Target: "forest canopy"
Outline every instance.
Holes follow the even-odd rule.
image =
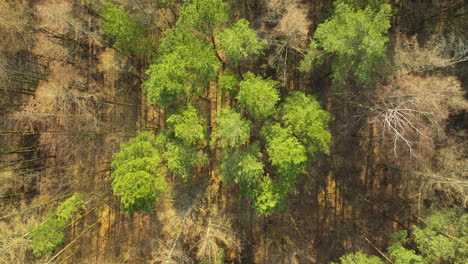
[[[452,0],[426,1],[350,0],[325,1],[281,0],[256,1],[242,0],[0,0],[0,215],[0,263],[163,263],[167,264],[314,263],[431,264],[468,263],[467,212],[468,205],[467,116],[468,6],[466,1]]]

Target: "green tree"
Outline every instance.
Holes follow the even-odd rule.
[[[227,4],[221,0],[190,0],[181,7],[181,14],[179,19],[177,23],[177,26],[185,27],[194,29],[211,37],[214,28],[229,21],[229,16]]]
[[[261,132],[266,140],[266,150],[271,163],[277,170],[280,175],[288,180],[294,179],[297,174],[303,172],[305,163],[308,158],[305,148],[293,134],[289,128],[283,128],[277,123],[264,127]]]
[[[124,53],[131,52],[142,55],[150,55],[152,48],[151,41],[146,36],[146,32],[144,27],[132,18],[128,12],[122,8],[110,2],[103,2],[103,7],[100,13],[104,20],[103,29],[104,33],[114,41],[114,47],[118,50]]]
[[[394,264],[440,264],[451,263],[458,264],[467,263],[468,257],[468,246],[467,248],[468,234],[467,230],[468,224],[468,215],[463,208],[454,207],[454,208],[435,210],[423,220],[423,227],[413,226],[411,232],[412,236],[408,236],[407,230],[398,231],[392,235],[393,244],[387,248],[388,254]],[[342,264],[347,263],[385,263],[375,256],[368,256],[360,252],[346,255],[340,258]],[[412,249],[411,245],[416,245]]]
[[[261,161],[262,155],[258,146],[258,144],[253,144],[245,149],[229,149],[225,151],[224,150],[221,167],[221,174],[225,183],[234,182],[240,185],[242,192],[252,198],[254,195],[254,190],[262,178],[264,173],[264,166]]]
[[[235,75],[227,73],[224,73],[218,80],[218,86],[221,90],[226,91],[232,91],[238,86],[239,82],[238,78]]]
[[[249,27],[249,23],[247,20],[241,19],[231,28],[226,29],[219,33],[220,42],[223,50],[227,56],[233,63],[234,65],[238,65],[242,60],[248,57],[261,54],[266,45],[266,41],[262,40],[263,41],[258,40],[256,32]]]
[[[286,203],[285,203],[287,196],[291,191],[293,185],[296,181],[298,176],[305,171],[305,166],[308,159],[306,149],[292,133],[291,129],[281,127],[279,123],[274,123],[263,128],[261,132],[266,142],[266,152],[273,167],[276,175],[276,180],[268,183],[264,182],[264,189],[272,183],[272,187],[268,187],[269,193],[265,193],[265,189],[261,193],[263,197],[270,197],[268,200],[270,205],[273,204],[272,196],[276,198],[274,201],[275,206],[270,209],[286,210]],[[263,214],[268,214],[271,210],[269,211],[264,211]]]
[[[455,207],[448,209],[436,210],[424,219],[423,227],[413,226],[412,231],[417,248],[423,257],[425,263],[441,264],[446,263],[451,263],[458,264],[467,263],[468,259],[468,215],[464,209]]]
[[[251,125],[249,121],[243,119],[240,114],[229,108],[220,111],[216,119],[216,123],[217,125],[212,135],[212,143],[218,142],[221,147],[236,147],[246,143],[250,135],[250,129]]]
[[[64,228],[73,217],[83,206],[83,195],[75,194],[60,204],[58,207],[50,211],[44,221],[40,224],[32,229],[28,236],[30,242],[30,246],[33,250],[35,257],[41,257],[51,252],[65,240]]]
[[[333,70],[333,78],[335,85],[341,85],[347,78],[350,71],[357,81],[363,83],[370,80],[374,70],[374,66],[381,61],[385,54],[386,50],[385,44],[388,40],[386,34],[390,26],[391,6],[383,3],[378,11],[368,7],[363,10],[356,10],[352,7],[344,3],[340,2],[336,6],[333,16],[325,22],[318,26],[310,45],[311,50],[306,56],[302,63],[300,69],[304,70],[309,69],[315,63],[321,63],[323,60],[323,53],[329,53],[334,55],[332,70]]]
[[[181,176],[186,182],[196,166],[203,166],[207,160],[203,150],[209,144],[213,149],[222,148],[221,152],[213,151],[214,154],[220,153],[222,181],[239,184],[241,195],[251,200],[254,208],[261,214],[268,215],[274,210],[285,209],[286,199],[298,177],[305,169],[309,155],[328,151],[330,143],[330,136],[326,128],[330,118],[314,98],[300,93],[292,93],[281,107],[276,107],[280,99],[279,82],[269,79],[265,79],[250,72],[243,75],[241,81],[233,73],[232,67],[249,56],[260,54],[267,43],[259,39],[246,20],[240,20],[230,28],[223,30],[229,22],[227,4],[220,0],[188,0],[181,6],[179,18],[174,27],[163,34],[158,57],[146,72],[148,77],[143,84],[150,105],[167,108],[168,112],[176,111],[166,119],[167,130],[160,131],[156,139],[154,155],[138,157],[138,171],[148,172],[148,177],[140,177],[145,180],[156,173],[162,179],[164,173],[169,172]],[[217,93],[220,89],[223,99],[225,94],[234,96],[238,103],[232,102],[230,108],[217,112],[214,126],[210,127],[204,116],[210,116],[215,113],[201,113],[205,110],[215,111],[213,99],[219,105]],[[127,206],[148,209],[154,200],[154,195],[145,189],[141,204],[137,204],[134,198]],[[221,58],[223,54],[227,55],[232,64],[224,65],[221,72]],[[245,116],[255,119],[256,131],[251,131],[252,123]],[[261,143],[250,143],[251,136]],[[220,46],[216,41],[216,33],[219,32]],[[270,124],[269,118],[281,123]],[[149,167],[148,159],[154,159]],[[131,191],[124,196],[132,197]],[[265,168],[270,168],[269,173],[265,173]],[[132,184],[129,180],[123,186]],[[213,154],[212,159],[219,158]],[[219,161],[214,159],[210,164]],[[306,113],[299,113],[305,109]]]
[[[405,248],[404,246],[408,241],[407,234],[407,230],[402,230],[392,234],[392,238],[394,242],[388,249],[389,254],[391,259],[393,260],[395,264],[409,264],[407,263],[416,264],[423,264],[423,258],[416,254],[414,250]]]
[[[275,186],[271,178],[266,174],[261,180],[254,188],[254,193],[253,206],[257,212],[261,215],[268,215],[275,210],[279,208],[279,203],[281,202],[282,198],[276,190]]]
[[[331,135],[329,131],[327,131],[328,124],[331,120],[331,117],[329,113],[321,108],[320,103],[313,97],[300,92],[293,92],[287,97],[282,105],[281,112],[281,119],[286,126],[290,127],[293,133],[307,148],[312,154],[317,153],[329,153],[329,149],[331,142]]]
[[[153,208],[154,200],[166,190],[165,168],[162,164],[162,157],[161,150],[163,146],[159,146],[155,137],[148,132],[139,132],[136,137],[121,146],[121,152],[114,154],[111,166],[113,170],[111,175],[113,191],[117,195],[121,197],[121,202],[123,210],[130,215],[137,211],[144,210],[148,212]]]
[[[186,96],[192,94],[200,94],[206,90],[206,83],[215,79],[220,68],[221,64],[216,55],[213,45],[203,42],[192,37],[188,37],[182,33],[178,33],[178,30],[173,30],[174,33],[169,33],[167,42],[163,46],[168,52],[160,56],[150,67],[146,72],[148,79],[143,83],[143,87],[148,97],[148,100],[151,105],[166,107],[173,103],[178,96]],[[180,34],[180,36],[175,35]]]
[[[183,110],[180,114],[175,114],[170,116],[167,121],[174,133],[175,137],[183,141],[187,145],[193,145],[199,143],[205,139],[205,120],[198,115],[198,111],[193,106],[189,105],[187,109]]]
[[[236,98],[243,109],[244,108],[249,114],[249,115],[256,119],[264,119],[271,115],[275,112],[275,107],[277,102],[279,101],[278,82],[270,79],[264,79],[260,76],[256,76],[252,73],[249,72],[245,74],[244,79],[240,84],[240,89],[238,94]]]
[[[186,62],[180,54],[172,53],[158,59],[156,63],[151,65],[150,67],[146,72],[148,79],[143,84],[143,88],[146,92],[149,104],[165,107],[170,105],[179,95],[186,95],[189,93],[190,87],[185,84],[186,80],[186,75],[185,68]]]
[[[202,154],[198,154],[195,150],[191,148],[175,142],[168,142],[166,145],[166,150],[164,156],[167,162],[167,167],[169,171],[181,176],[186,182],[189,179],[192,173],[195,166],[200,165],[206,163],[206,156]]]
[[[382,264],[386,263],[379,258],[380,257],[365,254],[360,251],[357,251],[359,252],[348,254],[346,255],[341,257],[340,260],[339,264]],[[333,264],[333,263],[334,262],[330,263]]]

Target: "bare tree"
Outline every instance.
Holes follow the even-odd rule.
[[[304,54],[308,38],[308,34],[311,23],[307,16],[308,10],[307,6],[302,4],[296,0],[274,0],[267,3],[267,14],[263,33],[268,42],[275,48],[268,59],[270,66],[275,68],[282,78],[285,84],[287,80],[287,74],[290,69],[295,67],[289,67],[287,62],[295,60],[295,56]]]
[[[416,37],[408,38],[397,38],[394,59],[396,74],[401,75],[439,69],[457,64],[468,60],[468,44],[466,39],[459,38],[454,35],[451,35],[447,37],[435,36],[426,41],[424,45],[420,45]]]
[[[417,145],[419,149],[418,153],[432,153],[433,144],[434,139],[443,139],[445,136],[445,122],[448,118],[450,113],[462,110],[467,109],[468,104],[464,97],[464,93],[458,80],[454,77],[447,77],[440,75],[428,76],[424,77],[415,75],[405,75],[393,78],[387,85],[380,85],[375,95],[374,104],[372,108],[374,112],[372,122],[376,122],[380,128],[381,134],[384,139],[389,139],[392,143],[394,155],[397,156],[402,147],[400,143],[407,147],[410,154],[414,155],[414,149]]]

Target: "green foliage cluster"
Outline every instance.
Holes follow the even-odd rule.
[[[372,8],[375,10],[379,10],[383,3],[384,4],[389,2],[386,0],[337,0],[336,3],[344,3],[356,9],[364,9],[368,7]]]
[[[212,135],[212,143],[218,142],[221,147],[236,147],[245,144],[250,136],[250,129],[251,125],[248,120],[243,119],[241,115],[232,109],[228,108],[220,111],[216,119],[216,129]]]
[[[193,145],[202,142],[205,138],[205,125],[206,121],[202,117],[198,115],[197,109],[190,105],[184,110],[179,114],[175,114],[170,116],[167,120],[168,124],[174,132],[176,137],[181,140],[187,145]]]
[[[306,146],[309,152],[314,153],[329,153],[329,149],[331,142],[331,135],[329,131],[327,131],[328,124],[331,120],[331,114],[322,109],[318,101],[313,97],[300,92],[293,92],[287,97],[282,105],[281,114],[282,112],[281,118],[284,124],[290,128],[295,136]]]
[[[365,254],[360,251],[357,252],[348,254],[341,257],[340,258],[340,264],[384,264],[386,263],[379,258],[380,257]],[[333,263],[334,262],[330,263],[333,264]]]
[[[146,32],[144,27],[131,17],[127,11],[111,2],[102,2],[103,7],[100,14],[104,20],[103,29],[104,33],[114,41],[114,47],[118,50],[124,53],[132,52],[136,54],[145,56],[152,54],[152,47],[150,39],[146,37]]]
[[[167,141],[166,146],[166,150],[164,156],[167,162],[167,167],[169,171],[178,175],[179,175],[186,181],[189,179],[193,170],[196,165],[201,165],[206,163],[206,155],[198,153],[192,148],[176,142]]]
[[[280,98],[278,89],[279,83],[276,81],[269,79],[264,79],[260,76],[257,76],[249,72],[244,75],[244,80],[240,84],[240,89],[236,98],[241,106],[243,108],[247,111],[249,115],[256,119],[264,119],[275,113],[275,107]]]
[[[161,166],[163,160],[161,152],[162,147],[158,145],[155,136],[148,132],[139,132],[136,137],[121,146],[121,151],[115,154],[111,166],[113,170],[111,175],[113,192],[120,197],[123,210],[128,214],[132,214],[136,211],[144,210],[149,212],[153,207],[154,202],[158,195],[162,194],[166,190],[165,167]]]
[[[326,130],[331,118],[327,112],[321,109],[316,99],[299,92],[292,92],[278,110],[276,104],[279,100],[279,93],[277,89],[277,82],[256,76],[250,72],[244,75],[244,79],[240,84],[240,88],[237,98],[241,107],[247,112],[254,122],[262,121],[260,133],[257,137],[264,141],[265,145],[264,153],[254,144],[244,146],[250,137],[248,121],[242,121],[241,115],[231,110],[223,110],[217,118],[217,128],[214,133],[213,139],[221,146],[228,149],[223,155],[221,173],[227,182],[233,181],[239,184],[242,193],[251,199],[253,206],[260,214],[267,215],[276,210],[282,210],[286,208],[285,201],[299,175],[305,171],[307,162],[312,155],[329,152],[332,135]],[[264,166],[265,160],[275,168],[273,175],[265,175]],[[282,122],[264,121],[268,118]],[[269,159],[263,160],[264,154]]]
[[[262,155],[257,144],[253,144],[245,149],[229,149],[224,152],[223,156],[223,161],[221,165],[221,173],[224,178],[223,180],[227,182],[234,182],[241,185],[242,191],[246,192],[249,196],[253,197],[253,191],[256,187],[256,186],[263,176],[264,172],[264,166],[261,160]]]
[[[333,63],[333,78],[335,85],[341,85],[348,78],[350,71],[358,82],[363,83],[371,80],[375,65],[381,61],[385,54],[386,50],[385,44],[389,39],[385,36],[390,26],[391,6],[383,3],[377,11],[369,6],[362,10],[356,10],[351,6],[340,1],[336,6],[332,17],[318,26],[310,46],[311,51],[306,56],[302,63],[300,69],[304,70],[309,69],[315,63],[321,63],[322,59],[323,53],[329,53],[335,55]]]
[[[75,194],[60,204],[58,207],[50,211],[46,219],[40,224],[32,229],[28,236],[30,242],[30,246],[33,250],[35,257],[41,257],[51,252],[65,240],[64,228],[73,217],[83,206],[83,195]]]
[[[258,40],[256,32],[249,27],[249,23],[247,20],[241,19],[231,28],[226,29],[222,32],[219,33],[220,42],[223,49],[228,58],[232,61],[234,65],[238,65],[242,60],[250,56],[257,55],[261,54],[266,45],[266,41],[262,40]]]
[[[147,140],[156,144],[148,143],[154,149],[141,156],[137,156],[140,165],[138,172],[140,178],[149,181],[149,175],[162,175],[167,172],[181,176],[185,181],[189,179],[195,167],[206,163],[205,147],[209,145],[214,149],[221,148],[220,157],[210,157],[214,159],[220,158],[222,181],[238,183],[242,195],[250,199],[254,208],[261,214],[268,215],[274,210],[284,209],[286,198],[299,175],[304,172],[306,162],[309,158],[307,150],[312,154],[327,152],[331,141],[330,134],[326,131],[330,116],[322,110],[315,98],[299,93],[292,93],[280,108],[279,82],[259,76],[249,72],[241,76],[234,74],[231,67],[236,67],[247,57],[260,54],[267,42],[259,40],[255,31],[249,28],[249,21],[239,20],[231,28],[221,29],[229,23],[227,4],[220,0],[188,0],[181,6],[179,18],[174,28],[165,32],[158,57],[146,72],[149,78],[142,84],[151,105],[167,108],[166,113],[174,113],[167,118],[167,130],[161,131],[156,138]],[[129,186],[137,181],[122,180],[121,186],[127,186],[128,193],[121,189],[114,191],[123,198],[124,211],[149,210],[157,191],[152,186],[150,181],[145,187]],[[206,97],[206,87],[217,87],[223,95],[233,96],[238,102],[231,102],[231,107],[217,112],[213,128],[207,127],[208,123],[194,106],[200,104],[200,98],[211,100],[210,96]],[[223,53],[230,59],[223,67],[224,75],[220,71],[222,63],[220,57]],[[274,170],[268,174],[265,169],[270,164]],[[217,31],[219,35],[220,46],[215,45]],[[210,86],[209,82],[217,80],[217,86]],[[135,196],[135,188],[143,189]],[[118,162],[120,157],[116,156],[114,162]],[[216,47],[223,51],[215,51]],[[200,111],[206,107],[199,107]]]
[[[220,0],[189,0],[182,6],[179,20],[178,21],[178,26],[192,28],[198,31],[207,35],[211,35],[213,31],[216,27],[229,21],[229,15],[227,3]]]
[[[468,215],[464,209],[455,207],[453,208],[436,211],[426,218],[425,218],[423,227],[414,226],[412,232],[417,247],[423,258],[423,263],[432,263],[436,264],[449,263],[460,264],[468,262]]]
[[[208,43],[207,39],[214,27],[227,21],[227,13],[226,4],[219,0],[195,0],[185,3],[182,7],[180,17],[175,27],[166,33],[160,47],[160,56],[150,67],[146,72],[148,79],[143,83],[143,87],[148,97],[148,100],[151,105],[166,107],[170,105],[180,96],[185,96],[193,94],[200,95],[206,90],[206,83],[215,79],[220,68],[221,64],[216,54],[213,43]],[[201,35],[192,34],[194,30],[199,31]]]
[[[239,81],[235,74],[234,76],[233,74],[225,73],[218,79],[218,86],[221,90],[226,91],[231,91],[235,89],[238,86],[239,82]]]
[[[446,209],[434,210],[429,216],[424,219],[422,227],[413,226],[411,232],[411,236],[408,236],[408,232],[404,230],[396,232],[392,236],[394,243],[387,248],[388,254],[394,264],[438,264],[451,263],[458,264],[467,263],[468,259],[468,215],[463,208],[454,207]],[[340,260],[342,264],[349,263],[385,263],[376,256],[368,256],[358,252],[342,256]],[[414,249],[409,246],[415,244]],[[359,255],[359,258],[355,257]]]
[[[264,165],[261,160],[263,155],[260,151],[258,144],[254,143],[245,149],[228,150],[224,152],[223,161],[221,167],[221,173],[225,182],[234,182],[239,184],[242,194],[251,199],[253,207],[260,215],[267,215],[277,208],[280,201],[280,197],[272,180],[269,176],[264,174]]]
[[[166,107],[173,103],[179,96],[185,96],[193,93],[200,94],[205,90],[207,82],[215,79],[221,64],[216,55],[213,45],[203,42],[192,37],[188,37],[181,33],[180,39],[174,35],[179,34],[176,29],[169,33],[167,42],[163,44],[162,48],[171,51],[165,54],[163,53],[147,71],[148,79],[142,84],[147,94],[149,103],[152,105]]]

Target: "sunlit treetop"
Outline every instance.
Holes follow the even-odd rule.
[[[279,123],[273,123],[275,124],[268,125],[263,128],[261,132],[262,136],[266,139],[266,150],[272,165],[277,168],[277,170],[280,176],[292,179],[299,173],[303,171],[305,163],[308,159],[306,149],[292,133],[292,131],[288,128],[281,127]]]
[[[293,92],[287,97],[282,105],[281,116],[283,123],[291,128],[293,132],[307,148],[309,152],[313,154],[320,153],[329,153],[329,149],[331,142],[331,133],[327,130],[328,124],[331,120],[331,114],[322,109],[319,102],[313,97],[300,92]]]
[[[113,192],[120,197],[123,210],[128,214],[132,214],[136,211],[144,210],[149,212],[153,209],[155,199],[164,192],[166,188],[165,173],[164,167],[160,166],[162,161],[162,155],[161,151],[162,147],[157,144],[158,142],[154,136],[148,132],[140,132],[137,136],[128,142],[121,145],[121,151],[113,155],[113,162],[110,164],[113,171],[111,175]]]
[[[110,2],[103,2],[103,7],[101,11],[101,15],[104,19],[103,29],[104,33],[114,41],[114,47],[118,50],[124,53],[131,52],[141,55],[150,55],[152,52],[152,47],[150,39],[146,37],[145,28],[130,16],[128,12],[122,8]]]
[[[33,250],[33,252],[36,257],[41,257],[53,251],[58,246],[65,241],[65,237],[64,228],[79,210],[84,208],[84,196],[79,194],[75,194],[57,206],[57,207],[49,212],[45,220],[40,224],[34,227],[28,235],[30,242],[30,246]]]
[[[191,41],[179,40],[175,39],[169,42],[184,41],[181,45],[177,46],[167,53],[161,56],[157,60],[147,71],[148,79],[142,84],[145,90],[150,104],[158,106],[166,107],[175,101],[178,97],[193,94],[200,94],[205,90],[207,82],[215,79],[221,64],[217,57],[213,46],[196,39],[188,39]]]
[[[276,104],[279,100],[278,82],[270,79],[264,79],[260,76],[257,76],[249,72],[244,75],[244,80],[240,84],[240,89],[237,98],[242,108],[246,110],[250,116],[256,119],[264,119],[271,115],[275,112],[275,108]]]
[[[242,60],[247,58],[247,57],[261,54],[263,49],[266,47],[266,41],[258,39],[256,31],[250,28],[248,20],[241,19],[232,26],[232,28],[225,29],[225,30],[219,33],[220,42],[223,50],[227,57],[232,61],[234,65],[238,65]]]
[[[181,140],[188,145],[193,145],[199,143],[205,139],[205,120],[199,115],[197,109],[190,105],[178,114],[174,114],[170,116],[167,120],[167,122],[174,133],[175,137]]]
[[[357,10],[350,6],[344,3],[338,3],[335,8],[333,16],[322,24],[318,25],[310,46],[311,51],[306,56],[301,67],[304,70],[309,68],[314,64],[316,60],[320,60],[323,55],[318,51],[322,50],[327,53],[330,53],[336,56],[333,65],[333,78],[335,82],[339,84],[346,80],[346,76],[351,72],[358,82],[365,82],[370,80],[375,66],[385,55],[388,38],[386,34],[390,26],[391,7],[387,4],[381,4],[379,11],[369,7],[362,10]]]
[[[181,8],[180,17],[177,23],[177,27],[186,28],[192,28],[198,31],[207,35],[211,35],[214,28],[229,21],[229,12],[227,4],[221,0],[188,0]]]
[[[261,160],[262,155],[259,148],[258,144],[253,144],[246,148],[230,149],[223,152],[222,156],[221,174],[225,182],[234,182],[240,184],[242,191],[249,195],[253,195],[253,189],[261,179],[264,173],[264,166]]]
[[[228,73],[224,73],[218,80],[218,86],[221,90],[226,91],[231,91],[235,89],[239,84],[239,80],[238,79],[235,75]]]
[[[250,127],[251,125],[249,121],[243,119],[240,114],[231,109],[223,109],[216,118],[216,127],[213,133],[213,142],[218,142],[221,147],[236,147],[246,143],[250,135]]]

